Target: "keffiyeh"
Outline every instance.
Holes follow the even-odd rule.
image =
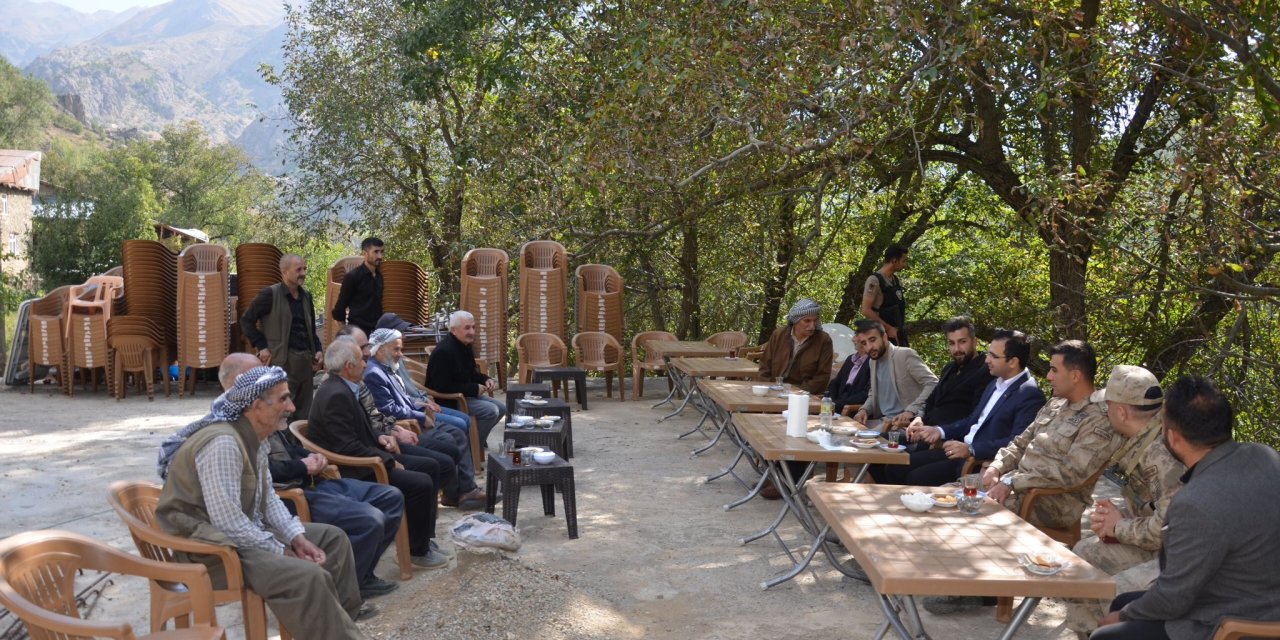
[[[382,346],[401,338],[403,334],[399,330],[385,328],[381,328],[374,331],[369,337],[370,356],[376,356],[378,349]]]

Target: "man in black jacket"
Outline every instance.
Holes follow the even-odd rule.
[[[434,540],[437,511],[437,478],[441,474],[435,460],[402,453],[394,437],[376,434],[367,414],[358,400],[358,390],[365,364],[359,347],[347,337],[334,340],[325,353],[325,364],[330,374],[317,390],[309,420],[310,437],[318,446],[338,454],[359,457],[379,457],[386,467],[391,485],[403,492],[410,542],[411,562],[417,567],[434,568],[446,565],[449,559],[438,547]],[[375,476],[371,470],[360,467],[342,467],[342,476],[372,481]]]
[[[496,381],[480,371],[477,366],[472,344],[476,334],[474,316],[469,312],[459,310],[450,315],[449,325],[450,335],[444,337],[432,353],[427,364],[427,387],[441,393],[460,393],[466,397],[468,414],[476,418],[481,446],[485,446],[489,434],[495,425],[505,414],[505,406],[492,398],[480,394],[494,390]],[[439,399],[441,406],[453,405],[452,401]]]
[[[967,316],[958,316],[942,324],[952,362],[944,367],[937,385],[926,401],[923,414],[912,421],[918,426],[924,424],[937,425],[948,424],[966,417],[970,414],[993,378],[987,366],[985,353],[978,351],[974,325]]]
[[[838,373],[832,377],[828,387],[827,394],[832,400],[836,414],[841,414],[847,405],[859,405],[864,404],[869,394],[870,384],[870,373],[869,358],[855,345],[855,351],[846,359]]]
[[[367,335],[372,333],[378,320],[382,316],[383,278],[379,268],[384,259],[384,242],[375,236],[362,240],[361,250],[364,261],[361,265],[350,271],[345,275],[340,286],[338,297],[332,310],[332,318],[338,322],[354,324],[362,329]]]

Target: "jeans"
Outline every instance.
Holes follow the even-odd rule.
[[[477,397],[473,398],[467,398],[468,412],[471,416],[476,418],[481,446],[487,446],[487,440],[490,433],[498,421],[506,415],[505,405],[497,400],[487,397]]]
[[[424,434],[423,439],[446,443],[460,452],[460,458],[456,461],[458,473],[459,490],[463,493],[469,492],[477,487],[474,464],[472,456],[469,438],[470,418],[465,413],[452,409],[442,407],[441,412],[435,415],[435,426]]]
[[[362,584],[374,576],[374,568],[385,551],[394,541],[404,510],[404,495],[394,487],[377,483],[344,478],[319,482],[314,489],[304,491],[311,513],[312,521],[335,526],[343,530],[350,540],[354,557],[357,580]]]

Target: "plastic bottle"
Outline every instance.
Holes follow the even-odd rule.
[[[823,428],[829,430],[832,425],[834,407],[833,402],[829,395],[824,395],[821,401],[820,410],[820,423]]]

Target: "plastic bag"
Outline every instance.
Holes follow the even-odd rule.
[[[474,513],[460,519],[450,528],[451,537],[455,544],[464,548],[476,548],[487,547],[510,551],[517,551],[521,545],[520,536],[511,523],[500,517],[486,513]]]

